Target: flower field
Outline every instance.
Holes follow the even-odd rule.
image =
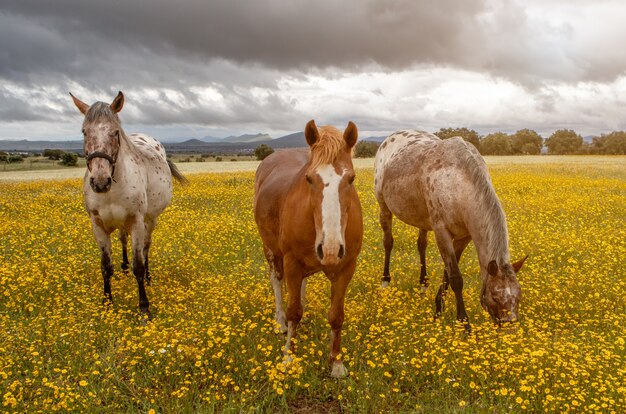
[[[329,283],[321,273],[308,278],[307,309],[299,329],[294,363],[283,365],[283,336],[276,333],[272,289],[252,213],[254,172],[188,175],[190,186],[175,186],[173,202],[161,217],[154,235],[150,260],[153,283],[147,289],[154,319],[146,325],[141,325],[135,278],[120,271],[121,247],[114,242],[113,307],[103,308],[99,253],[83,207],[80,180],[0,182],[0,412],[120,412],[143,413],[214,412],[530,412],[626,412],[626,157],[546,157],[540,162],[526,162],[523,157],[488,159],[494,185],[507,214],[512,258],[530,255],[519,276],[523,294],[517,328],[498,330],[480,306],[478,264],[473,246],[468,247],[460,266],[465,276],[464,298],[473,329],[469,335],[456,323],[453,296],[448,294],[444,316],[434,321],[434,294],[444,271],[431,233],[427,256],[431,288],[421,297],[416,249],[417,230],[394,220],[395,246],[391,262],[392,282],[389,289],[380,291],[383,251],[371,168],[358,168],[356,183],[364,210],[365,237],[357,271],[348,291],[342,345],[349,379],[331,380],[327,364]]]

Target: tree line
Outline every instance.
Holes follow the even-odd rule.
[[[546,139],[542,138],[536,131],[529,129],[522,129],[512,134],[497,132],[481,136],[476,131],[464,127],[462,128],[442,128],[434,134],[442,139],[446,139],[459,136],[476,147],[482,155],[536,155],[540,154],[545,145],[548,154],[555,155],[578,154],[626,154],[626,131],[617,131],[594,137],[591,143],[585,142],[581,135],[570,129],[557,130]],[[355,148],[354,156],[358,158],[365,158],[375,156],[379,143],[368,141],[360,141]]]
[[[570,129],[561,129],[556,131],[544,140],[535,130],[523,129],[511,134],[500,132],[491,133],[481,137],[476,131],[466,128],[442,128],[434,134],[443,139],[459,136],[471,143],[484,155],[533,155],[540,154],[545,145],[548,154],[555,155],[578,154],[626,154],[626,131],[616,131],[594,137],[590,143],[584,141],[581,135]]]

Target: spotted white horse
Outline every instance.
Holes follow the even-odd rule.
[[[442,297],[449,285],[455,293],[458,319],[465,322],[469,330],[468,319],[462,295],[463,281],[458,265],[462,252],[472,239],[477,250],[482,278],[481,303],[496,322],[514,321],[518,315],[518,306],[521,296],[521,289],[516,276],[526,258],[511,265],[508,242],[508,232],[505,215],[494,190],[485,162],[474,146],[457,137],[445,140],[427,132],[408,130],[394,133],[385,139],[377,153],[375,163],[375,194],[380,207],[380,221],[384,234],[385,261],[383,275],[383,287],[388,286],[390,279],[389,263],[393,245],[392,220],[394,215],[402,221],[420,229],[418,245],[422,267],[421,282],[425,285],[425,266],[426,232],[433,230],[445,266],[444,281],[436,296],[436,314],[441,314],[443,303]]]
[[[148,261],[151,238],[158,217],[170,203],[172,196],[172,177],[183,184],[188,181],[167,158],[163,145],[153,138],[143,134],[126,135],[117,114],[123,108],[124,96],[120,91],[111,104],[100,102],[89,105],[70,94],[76,106],[85,117],[82,127],[87,167],[83,182],[84,203],[90,218],[92,229],[101,253],[101,267],[104,283],[104,301],[112,301],[111,288],[111,277],[113,273],[110,234],[118,228],[122,248],[122,269],[128,269],[127,237],[130,233],[132,244],[132,270],[138,285],[140,311],[150,319],[149,303],[145,292],[144,279],[150,284]]]

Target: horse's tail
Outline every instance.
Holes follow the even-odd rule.
[[[169,160],[167,160],[168,165],[170,169],[172,177],[177,180],[180,184],[185,185],[189,183],[188,179],[180,172],[174,163]]]

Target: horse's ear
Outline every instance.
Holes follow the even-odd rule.
[[[88,105],[77,98],[70,92],[71,93],[69,93],[72,98],[74,103],[81,113],[84,114],[88,111],[89,107],[89,105]]]
[[[319,139],[319,132],[314,121],[315,120],[310,120],[306,125],[304,133],[308,144],[311,146],[316,143]]]
[[[356,125],[351,121],[349,121],[348,125],[345,130],[344,133],[344,139],[346,142],[348,148],[351,148],[356,144],[358,136],[358,131]]]
[[[518,273],[522,267],[525,261],[528,257],[528,255],[525,256],[525,257],[518,261],[512,264],[513,270],[514,268],[515,273]]]
[[[124,104],[124,97],[123,92],[119,91],[117,96],[116,97],[110,105],[111,108],[114,113],[116,113],[120,112]]]
[[[488,274],[492,276],[496,276],[498,272],[498,266],[496,261],[495,260],[491,260],[493,261],[490,261],[487,267]]]

